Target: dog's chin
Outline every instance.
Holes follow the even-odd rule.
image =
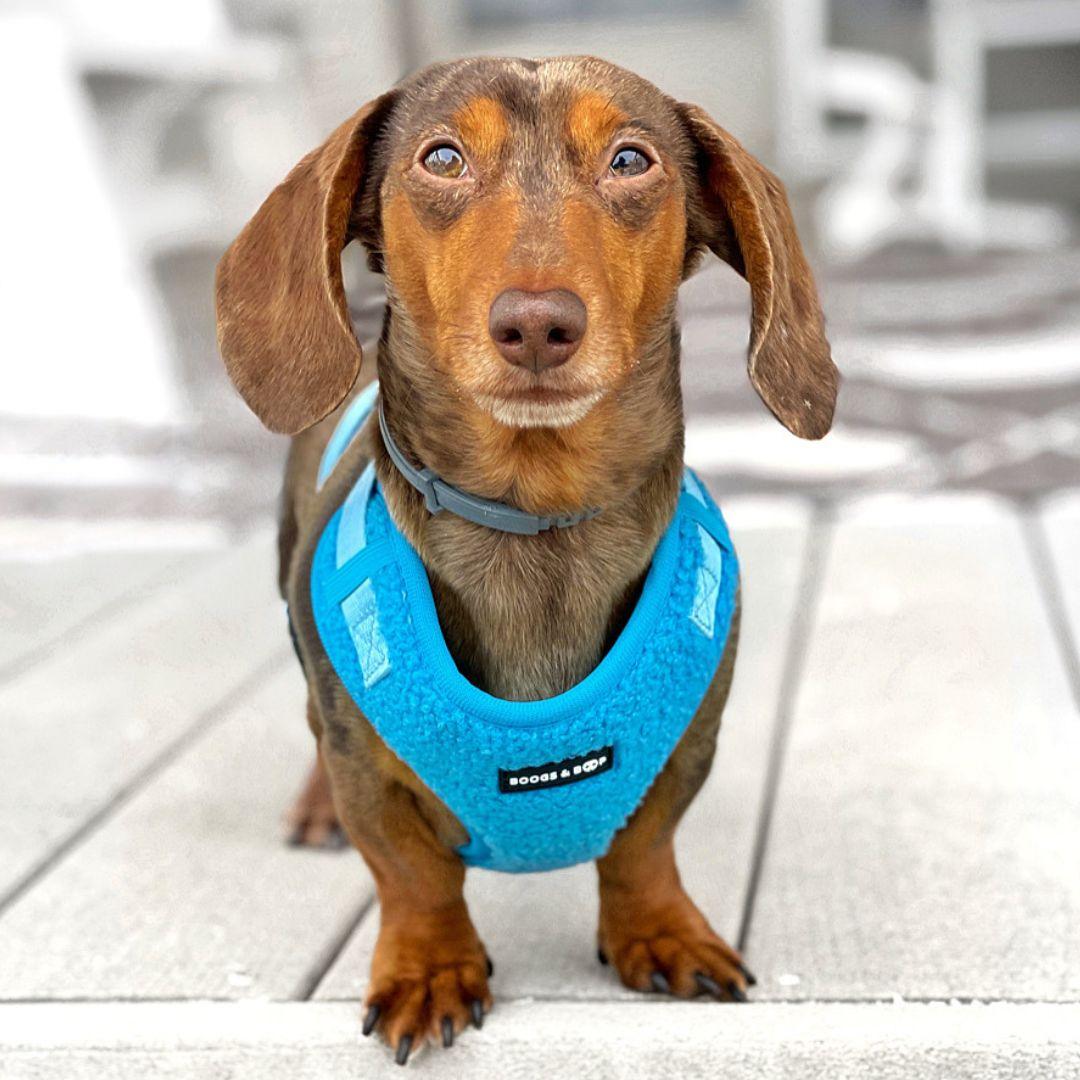
[[[523,395],[498,396],[490,394],[477,395],[477,403],[501,424],[515,428],[558,428],[571,426],[581,420],[603,398],[604,390],[593,390],[575,396],[555,397],[549,400],[541,400]]]

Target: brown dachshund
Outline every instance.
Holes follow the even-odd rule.
[[[457,849],[470,839],[459,821],[379,737],[345,690],[319,642],[308,584],[316,541],[370,458],[390,513],[426,567],[445,639],[459,670],[475,685],[505,700],[532,701],[564,693],[596,667],[628,618],[679,495],[683,448],[676,291],[708,248],[747,279],[752,301],[748,377],[769,409],[795,435],[816,440],[830,428],[838,384],[814,286],[781,184],[701,109],[672,100],[643,79],[596,58],[472,59],[430,67],[364,107],[300,162],[276,188],[223,257],[216,277],[219,342],[230,376],[253,411],[272,430],[294,435],[284,487],[279,573],[309,685],[308,721],[319,745],[314,772],[295,813],[301,841],[322,844],[339,822],[374,874],[382,919],[366,1002],[365,1033],[377,1026],[402,1061],[427,1037],[449,1043],[491,1006],[490,963],[462,898],[465,869]],[[634,814],[599,860],[599,952],[629,988],[742,1000],[752,979],[735,951],[713,931],[681,885],[673,850],[673,830],[709,772],[736,654],[737,610],[721,661],[699,710]],[[389,459],[377,422],[370,420],[322,489],[314,483],[319,458],[362,364],[343,292],[340,252],[358,238],[385,279],[388,299],[377,364],[386,423],[402,452],[464,491],[544,516],[602,508],[582,523],[525,537],[496,531],[449,513],[433,514]]]

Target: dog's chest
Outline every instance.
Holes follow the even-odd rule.
[[[535,700],[560,694],[582,680],[596,665],[625,622],[630,603],[648,563],[648,552],[632,550],[634,545],[613,543],[603,526],[592,529],[592,543],[580,535],[571,539],[561,534],[522,538],[501,534],[480,534],[457,520],[433,521],[420,550],[431,580],[440,622],[453,658],[473,682],[487,692],[509,700]]]

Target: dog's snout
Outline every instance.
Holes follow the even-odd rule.
[[[531,292],[518,289],[507,289],[500,293],[492,304],[489,316],[489,331],[501,355],[511,364],[530,369],[535,373],[564,364],[576,351],[585,333],[587,321],[587,313],[584,303],[575,293],[565,289]]]

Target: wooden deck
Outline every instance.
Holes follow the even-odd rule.
[[[745,614],[741,653],[713,775],[679,834],[685,882],[721,932],[742,944],[760,982],[750,1005],[681,1003],[629,994],[594,958],[595,899],[591,867],[521,878],[473,872],[468,888],[475,919],[495,962],[496,1012],[449,1052],[425,1050],[410,1067],[447,1077],[554,1075],[780,1077],[1080,1077],[1080,492],[1023,507],[979,493],[875,497],[826,503],[753,495],[724,503],[744,568]],[[296,851],[280,842],[279,816],[306,771],[313,746],[302,715],[303,689],[273,585],[273,537],[264,531],[225,552],[88,555],[52,564],[0,563],[0,998],[0,1077],[350,1078],[396,1073],[385,1047],[359,1036],[358,1005],[378,918],[369,878],[357,854]]]

